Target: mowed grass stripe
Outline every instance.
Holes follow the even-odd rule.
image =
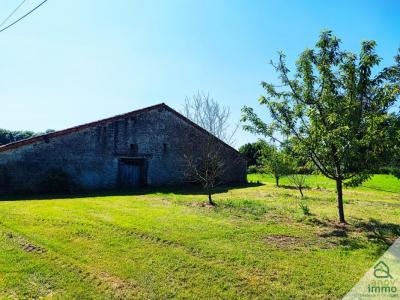
[[[30,239],[27,235],[11,228],[3,223],[0,223],[0,228],[7,232],[6,236],[10,239],[8,240],[15,245],[19,245],[22,250],[26,251],[25,247],[21,247],[21,240],[25,244],[30,244],[36,247],[45,250],[40,252],[34,251],[30,252],[33,254],[41,254],[43,259],[49,261],[52,268],[72,273],[78,277],[79,277],[79,281],[83,281],[90,285],[107,299],[113,296],[117,296],[122,295],[124,297],[141,297],[146,295],[145,290],[140,290],[136,284],[132,282],[124,281],[120,278],[110,275],[105,272],[100,273],[95,269],[81,263],[81,261],[66,253],[62,253],[54,247],[47,247],[46,243],[39,243],[34,239]]]
[[[246,270],[238,266],[228,265],[222,260],[213,260],[212,257],[202,257],[200,253],[192,249],[188,249],[179,244],[151,236],[147,234],[136,232],[110,224],[103,224],[103,226],[95,225],[91,226],[90,232],[108,236],[113,242],[113,246],[108,243],[103,243],[110,250],[114,247],[124,250],[120,257],[104,257],[105,249],[98,249],[93,243],[89,252],[72,253],[66,249],[59,249],[53,244],[48,247],[60,257],[74,261],[74,265],[69,264],[58,258],[54,262],[61,262],[61,268],[74,269],[80,262],[80,258],[83,256],[87,258],[95,256],[94,252],[98,253],[102,252],[102,259],[106,258],[119,267],[131,263],[131,267],[135,267],[139,260],[132,257],[130,250],[139,249],[147,249],[152,250],[150,254],[165,257],[164,264],[167,263],[171,267],[166,269],[175,273],[174,278],[168,278],[168,272],[157,274],[148,278],[143,282],[143,286],[147,287],[147,296],[151,295],[152,290],[163,297],[178,296],[173,292],[174,284],[182,288],[182,286],[186,280],[185,276],[176,282],[176,274],[178,270],[182,273],[190,272],[190,277],[196,276],[197,284],[203,280],[206,289],[208,282],[219,283],[227,286],[230,291],[226,296],[233,296],[238,293],[256,296],[256,291],[252,291],[248,288],[253,284],[261,284],[255,281],[262,279],[261,272],[254,270]],[[95,273],[105,274],[105,270],[113,269],[111,265],[107,265],[103,268],[98,265],[94,266],[94,262],[85,258],[86,269],[94,268],[96,270],[90,273],[83,271],[78,273],[88,274],[89,277],[97,276],[97,282],[103,279]],[[53,228],[50,220],[46,220],[44,226],[24,225],[24,232],[31,230],[44,232],[44,228],[49,226]],[[162,279],[170,290],[169,292],[157,290],[157,286],[152,287],[152,283],[159,283]],[[55,230],[44,235],[45,239],[55,241],[50,237],[61,237]],[[82,223],[67,222],[64,222],[64,229],[69,226],[78,227],[82,225]],[[146,265],[145,257],[141,257],[140,263],[140,268],[148,269],[151,267]],[[86,250],[86,248],[81,245],[70,244],[73,248],[77,247]],[[154,244],[159,244],[158,251],[154,251]],[[142,240],[142,243],[136,243],[138,238]],[[112,278],[116,274],[108,272]],[[217,296],[221,291],[214,291]],[[241,287],[246,287],[245,292],[243,288],[240,292]],[[238,289],[235,293],[231,289]],[[60,225],[59,220],[56,224]],[[134,239],[134,245],[131,244]],[[121,244],[116,243],[119,240]],[[198,274],[193,274],[197,272],[201,272]],[[225,293],[220,295],[222,297]]]
[[[9,228],[27,237],[30,243],[55,253],[65,262],[71,261],[102,283],[96,292],[107,299],[101,288],[112,286],[108,298],[126,298],[130,291],[137,292],[133,298],[194,298],[199,299],[222,298],[260,299],[281,298],[334,299],[342,297],[358,280],[388,246],[385,240],[390,241],[400,232],[398,203],[400,195],[377,190],[349,189],[345,191],[347,216],[350,223],[349,229],[344,232],[335,226],[336,215],[335,194],[330,188],[326,190],[313,188],[305,191],[306,197],[302,200],[297,191],[286,187],[276,188],[270,183],[246,187],[222,188],[221,193],[214,195],[218,205],[215,209],[200,204],[207,199],[196,191],[184,190],[178,193],[143,190],[143,195],[115,195],[66,199],[0,202],[0,218]],[[311,209],[312,216],[304,216],[299,206],[299,201],[306,203]],[[64,288],[73,295],[73,282]],[[383,230],[384,239],[374,233],[376,229]],[[52,268],[54,264],[49,260],[47,267]],[[93,294],[88,288],[88,299]],[[377,220],[371,223],[371,216]]]
[[[34,298],[58,296],[69,297],[78,297],[98,299],[112,297],[110,291],[100,286],[102,284],[88,273],[83,271],[79,266],[58,256],[50,251],[40,252],[32,251],[28,251],[21,246],[21,241],[29,242],[27,238],[19,234],[0,224],[0,297],[13,299],[16,298]],[[72,289],[65,289],[66,285],[74,288]]]
[[[242,274],[242,278],[231,278],[225,280],[243,283],[246,288],[240,294],[245,295],[252,289],[248,288],[252,285],[257,286],[258,294],[260,291],[260,286],[271,288],[271,280],[272,278],[272,283],[278,286],[270,290],[276,290],[282,283],[276,279],[280,277],[287,278],[288,284],[286,285],[290,285],[290,276],[294,272],[287,265],[283,264],[283,269],[278,261],[281,259],[287,259],[287,254],[275,252],[271,256],[271,260],[266,266],[264,261],[257,258],[264,258],[267,254],[265,246],[260,252],[255,255],[254,254],[246,255],[243,257],[226,257],[232,261],[238,261],[238,264],[242,266],[238,273]],[[52,228],[54,229],[66,223],[70,226],[77,228],[87,224],[80,222],[74,223],[70,221],[60,222],[60,220],[55,220],[54,224],[50,223],[42,226],[37,226],[39,222],[30,218],[24,222],[20,216],[15,215],[11,218],[14,220],[18,220],[18,224],[26,230],[33,226],[31,229],[32,232],[41,232],[42,236],[46,228]],[[253,270],[246,271],[248,263],[251,267],[253,261],[257,261],[265,266],[265,267],[262,272]],[[98,229],[96,232],[101,232],[101,236],[115,236],[115,233],[118,231],[116,226],[114,226],[113,230],[106,230],[96,225]],[[89,219],[87,216],[81,218],[85,220],[90,220],[90,224],[97,224],[101,223],[92,214]],[[53,230],[44,238],[51,241],[52,236],[58,236],[56,230]],[[205,257],[209,265],[205,268],[200,268],[204,272],[210,272],[209,264],[211,257]],[[85,249],[84,245],[72,245],[72,249]],[[120,246],[120,249],[129,248],[129,243],[127,242]],[[223,257],[220,257],[216,263],[219,265],[224,262]],[[250,244],[253,250],[257,249],[257,245],[247,243],[247,247]],[[226,277],[227,271],[223,270],[219,276]],[[124,263],[114,259],[114,263],[121,266]],[[293,261],[300,253],[292,253]],[[113,259],[111,258],[102,256],[102,259],[108,261]],[[228,272],[234,268],[231,264],[226,267],[229,268]],[[166,295],[161,291],[157,291],[157,295]],[[65,242],[65,237],[60,240],[62,246]],[[268,290],[264,290],[264,295],[269,295]],[[175,272],[175,265],[173,265],[171,271]],[[83,255],[86,257],[91,256],[91,254],[90,253]],[[110,269],[110,265],[103,267],[106,269]],[[198,276],[192,272],[189,276]],[[235,247],[232,252],[239,251]],[[217,282],[213,279],[214,284],[220,284]],[[172,261],[174,260],[168,257],[168,261]],[[249,280],[243,280],[243,277],[245,278],[249,278]],[[74,228],[68,228],[70,232]],[[230,238],[227,242],[233,242]],[[181,282],[177,285],[182,287]],[[154,253],[149,253],[149,255],[154,255]],[[296,292],[295,287],[292,292]],[[304,256],[304,253],[299,255]],[[143,264],[143,261],[138,262]],[[85,264],[90,263],[86,261]],[[83,254],[82,252],[77,255]]]

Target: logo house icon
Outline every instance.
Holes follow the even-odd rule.
[[[389,267],[385,262],[381,260],[374,266],[374,270],[373,274],[375,278],[382,279],[393,279],[393,277],[391,276]]]
[[[393,244],[375,263],[365,274],[353,288],[344,296],[343,300],[368,299],[389,299],[387,300],[396,299],[400,299],[400,237]]]

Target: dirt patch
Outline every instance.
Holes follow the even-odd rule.
[[[98,279],[102,282],[106,283],[111,289],[114,295],[117,299],[125,299],[129,298],[130,299],[134,297],[134,296],[143,295],[143,293],[137,285],[131,282],[110,274],[105,272],[100,272],[102,273],[98,274]]]
[[[27,252],[44,253],[47,251],[45,249],[35,245],[28,243],[21,243],[20,245],[23,250]]]
[[[337,243],[334,241],[316,236],[312,238],[308,238],[292,236],[282,235],[273,235],[265,237],[264,241],[270,245],[273,245],[279,248],[288,248],[295,249],[305,248],[324,249],[330,249],[337,246]]]
[[[325,191],[323,192],[331,191],[329,189],[321,187],[317,187],[315,188],[311,188],[312,190],[317,191]]]
[[[100,280],[108,283],[114,289],[132,288],[131,284],[125,281],[118,277],[117,277],[105,272],[101,272],[98,276]]]
[[[197,202],[192,202],[188,205],[194,207],[204,207],[209,209],[213,209],[217,206],[211,205],[207,202],[201,202],[195,201]]]
[[[316,225],[316,229],[319,236],[320,237],[340,245],[345,244],[345,245],[352,244],[352,247],[361,247],[361,240],[366,239],[373,242],[384,243],[391,245],[400,235],[400,225],[389,223],[383,223],[377,220],[371,219],[367,221],[361,219],[351,220],[351,222],[347,224],[342,224],[332,220],[320,220],[314,217],[315,218],[309,218],[304,222],[309,225]],[[355,245],[357,243],[360,245]]]
[[[278,247],[283,247],[294,246],[303,245],[304,243],[304,239],[300,237],[291,236],[283,235],[271,235],[264,238],[265,242],[272,244]]]
[[[7,238],[16,240],[21,248],[25,251],[27,252],[34,253],[45,253],[46,251],[44,248],[37,246],[26,241],[19,237],[18,237],[11,233],[8,233],[6,234]]]

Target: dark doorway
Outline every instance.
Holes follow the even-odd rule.
[[[119,182],[122,187],[135,187],[142,186],[146,184],[146,176],[145,159],[120,159],[119,170]]]

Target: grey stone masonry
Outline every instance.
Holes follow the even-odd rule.
[[[205,140],[210,137],[210,134],[165,104],[160,104],[140,110],[98,121],[9,144],[0,146],[0,192],[33,191],[37,190],[45,177],[53,170],[60,170],[70,176],[75,184],[84,189],[101,189],[116,188],[125,183],[134,186],[145,185],[154,186],[184,184],[189,181],[185,174],[185,155],[189,149],[194,157]],[[223,182],[244,182],[246,178],[246,162],[235,149],[218,140],[225,157],[227,166],[223,178]]]

